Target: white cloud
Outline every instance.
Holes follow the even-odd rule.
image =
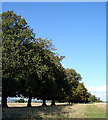
[[[92,87],[88,88],[88,91],[91,92],[106,92],[106,85],[102,86],[99,86],[95,88],[96,87]]]
[[[64,64],[61,65],[64,67]]]
[[[96,95],[95,96],[100,98],[101,100],[106,101],[106,86],[108,89],[108,86],[104,85],[102,86],[94,87],[92,86],[88,88],[88,92],[91,92],[92,95]],[[108,90],[107,89],[107,91],[108,91]]]

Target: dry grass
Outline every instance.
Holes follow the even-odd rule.
[[[11,107],[26,107],[27,105],[27,103],[8,103],[8,106]],[[30,104],[34,107],[37,106],[41,106],[43,104],[41,103],[32,103]],[[66,103],[56,103],[56,105],[66,105]],[[47,106],[50,106],[51,104],[52,103],[47,103]],[[68,104],[68,103],[67,102],[67,104]]]
[[[94,103],[94,105],[100,109],[105,110],[106,110],[106,103]]]
[[[62,110],[65,111],[69,114],[64,114],[64,117],[69,118],[83,118],[86,116],[84,115],[86,108],[85,110],[86,106],[83,104],[74,104],[71,106],[67,106]]]
[[[96,105],[100,110],[100,108],[104,110],[105,110],[106,106],[106,104],[105,103],[101,103],[97,104],[96,103],[90,104],[70,104],[70,105],[66,103],[56,103],[56,106],[50,106],[50,103],[47,103],[47,106],[41,106],[42,103],[32,103],[33,108],[27,108],[27,103],[8,103],[8,106],[11,108],[5,108],[3,109],[3,113],[6,119],[7,118],[34,118],[32,119],[37,118],[85,118],[86,107],[92,105]]]
[[[37,108],[41,111],[38,111],[39,115],[42,116],[44,117],[42,118],[46,118],[47,115],[48,118],[52,118],[52,117],[56,118],[60,117],[67,118],[75,118],[77,117],[82,118],[84,117],[85,107],[86,107],[85,104],[73,104],[69,105],[68,103],[56,103],[56,106],[51,106],[50,107],[51,103],[47,103],[47,107],[48,105],[47,109],[46,107],[41,108],[43,109]],[[11,107],[26,107],[27,105],[27,103],[8,103],[8,106]],[[42,105],[42,103],[32,103],[32,106],[35,107],[37,106],[38,107]]]

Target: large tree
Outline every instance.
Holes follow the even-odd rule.
[[[57,96],[58,90],[59,87],[57,86],[61,83],[59,82],[64,80],[63,79],[62,71],[59,69],[62,68],[62,64],[61,66],[60,61],[63,57],[64,56],[59,57],[55,52],[52,51],[55,50],[55,49],[52,44],[51,41],[45,40],[44,41],[41,39],[40,40],[40,44],[43,41],[43,46],[45,46],[43,50],[42,48],[42,52],[40,52],[40,55],[42,60],[40,69],[41,69],[39,73],[40,77],[39,77],[41,82],[39,92],[39,98],[42,99],[43,99],[43,105],[46,105],[45,100],[48,99],[46,100],[50,99],[54,99],[55,96]],[[60,89],[59,90],[60,92]]]
[[[51,84],[52,78],[51,74],[52,74],[48,65],[51,64],[50,57],[49,53],[50,54],[53,54],[53,52],[51,52],[51,49],[55,49],[52,46],[52,44],[50,40],[44,39],[38,38],[40,39],[37,39],[33,42],[32,42],[31,46],[32,44],[30,51],[28,51],[26,63],[26,71],[25,75],[29,75],[27,76],[26,77],[26,81],[27,81],[25,85],[24,90],[21,91],[21,92],[25,97],[29,97],[28,104],[28,106],[31,106],[31,101],[32,97],[37,97],[43,99],[43,104],[44,102],[43,106],[44,104],[45,106],[45,98],[49,95],[47,91],[47,89]]]
[[[3,85],[2,94],[3,94],[2,101],[2,105],[5,106],[6,106],[7,98],[9,96],[11,97],[16,96],[17,93],[19,89],[19,80],[22,70],[21,70],[25,61],[23,61],[25,54],[26,49],[27,51],[28,44],[29,42],[34,40],[34,35],[33,31],[27,24],[24,18],[21,18],[21,16],[17,16],[13,11],[2,12],[2,87]]]

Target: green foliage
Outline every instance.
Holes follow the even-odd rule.
[[[66,74],[68,82],[67,92],[66,101],[67,101],[71,102],[69,101],[74,102],[78,102],[80,98],[79,94],[81,93],[78,93],[78,91],[79,87],[78,89],[79,86],[77,85],[81,84],[78,82],[81,81],[82,78],[80,74],[79,74],[73,69],[65,69]]]
[[[17,104],[17,102],[20,103],[24,103],[25,102],[24,99],[20,99],[15,101]]]
[[[33,35],[34,35],[27,25],[27,24],[23,17],[22,19],[21,17],[16,15],[13,11],[2,12],[2,63],[3,81],[3,93],[6,97],[11,96],[15,96],[17,91],[18,91],[18,80],[21,76],[20,72],[21,74],[22,61],[22,57],[24,57],[24,51],[26,48],[26,43],[33,39]]]
[[[87,96],[88,102],[93,102],[91,103],[96,102],[101,102],[103,101],[99,99],[101,98],[97,98],[94,94],[93,96],[90,92],[86,94],[88,95]]]

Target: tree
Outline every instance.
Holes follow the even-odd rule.
[[[38,86],[37,87],[38,78],[37,71],[36,71],[40,64],[39,63],[40,59],[37,53],[38,53],[37,48],[35,42],[30,43],[32,42],[28,43],[27,46],[28,46],[26,51],[24,51],[24,55],[22,55],[22,61],[21,65],[22,63],[21,73],[19,77],[18,76],[20,83],[19,81],[20,85],[20,86],[24,86],[20,88],[19,91],[19,96],[21,93],[24,97],[28,97],[29,98],[28,101],[28,105],[26,106],[30,107],[31,105],[31,101],[34,94],[34,91],[35,93],[38,89],[37,90]]]
[[[9,96],[13,97],[14,95],[15,97],[18,91],[21,86],[19,86],[19,78],[20,78],[22,74],[20,73],[22,72],[21,70],[24,63],[23,62],[24,56],[28,46],[27,45],[30,41],[34,40],[34,34],[32,29],[30,29],[26,22],[24,18],[21,18],[21,16],[17,16],[13,11],[2,12],[2,84],[3,88],[2,93],[3,94],[2,101],[2,105],[3,107],[6,106],[7,98]]]
[[[88,102],[101,102],[103,101],[99,99],[101,98],[97,98],[94,94],[93,96],[90,92],[87,94]]]
[[[51,50],[55,50],[55,49],[52,44],[51,41],[44,40],[44,42],[40,37],[39,39],[41,44],[43,45],[42,52],[39,52],[42,60],[39,74],[40,75],[39,80],[40,78],[40,83],[39,98],[42,99],[43,99],[43,105],[46,105],[45,101],[46,99],[54,99],[55,95],[56,96],[58,95],[55,93],[59,93],[57,92],[58,90],[58,84],[60,84],[60,81],[64,79],[62,78],[61,80],[60,78],[62,71],[58,68],[61,68],[62,67],[60,63],[60,60],[64,57],[60,58],[62,57],[58,57],[58,55]],[[53,100],[53,102],[54,104],[54,100]]]
[[[77,94],[77,95],[79,99],[75,100],[78,102],[86,102],[87,96],[86,98],[87,93],[87,89],[85,88],[84,83],[79,83],[77,89],[76,88]]]
[[[78,98],[76,90],[78,86],[79,82],[79,80],[80,82],[82,78],[80,74],[78,73],[73,69],[65,69],[66,74],[68,83],[67,87],[68,86],[67,96],[66,97],[66,101],[72,102],[73,100],[73,102],[76,101],[77,98],[78,100],[77,96]]]

